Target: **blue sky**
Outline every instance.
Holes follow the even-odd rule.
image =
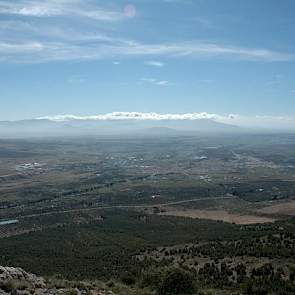
[[[255,116],[293,120],[295,116],[295,17],[295,0],[135,0],[131,1],[115,0],[106,1],[94,0],[0,0],[0,120],[12,120],[65,114],[84,115],[94,115],[118,111],[129,112],[183,113],[204,112],[223,115],[236,114],[250,118]]]

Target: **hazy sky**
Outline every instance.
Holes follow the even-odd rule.
[[[28,118],[61,114],[92,115],[116,111],[135,112],[182,113],[204,112],[223,115],[229,114],[295,117],[295,0],[135,0],[131,1],[115,0],[0,0],[0,120]]]

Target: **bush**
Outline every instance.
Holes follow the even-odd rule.
[[[134,276],[130,274],[124,274],[121,278],[122,283],[123,283],[128,286],[133,285],[135,284],[136,280]]]
[[[141,278],[140,287],[144,288],[147,287],[154,289],[158,289],[159,288],[161,283],[161,279],[163,276],[164,269],[159,268],[155,269],[153,268],[149,268],[143,272]]]
[[[71,289],[67,290],[65,294],[68,295],[78,295],[79,294],[78,290],[74,289]]]
[[[108,288],[113,288],[115,285],[115,283],[111,280],[107,282],[106,285]]]
[[[16,280],[12,279],[10,280],[4,281],[0,283],[0,289],[1,289],[6,292],[11,292],[14,290],[24,290],[29,289],[33,286],[30,283],[24,280]]]
[[[174,269],[167,271],[164,275],[161,283],[158,289],[158,294],[161,295],[178,295],[193,294],[196,290],[195,281],[193,276],[188,272],[178,269]]]

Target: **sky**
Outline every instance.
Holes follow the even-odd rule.
[[[247,120],[262,120],[267,125],[270,121],[274,126],[279,122],[295,124],[295,34],[295,0],[135,0],[131,1],[115,0],[0,0],[0,120],[14,120],[71,114],[77,116],[88,116],[116,112],[133,112],[167,114],[206,113],[229,118],[241,117]]]

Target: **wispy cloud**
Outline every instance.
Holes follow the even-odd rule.
[[[126,14],[122,11],[114,11],[98,7],[88,0],[41,0],[43,1],[35,0],[18,0],[14,1],[8,0],[2,0],[0,3],[0,14],[11,14],[23,16],[39,17],[74,16],[86,17],[97,20],[110,21],[117,21],[125,18]]]
[[[0,22],[0,60],[8,62],[16,62],[39,63],[53,61],[111,59],[119,59],[123,57],[143,57],[147,60],[146,65],[163,68],[164,64],[160,59],[165,58],[223,59],[270,62],[280,62],[295,61],[295,53],[283,52],[265,48],[256,48],[236,46],[229,44],[213,42],[206,42],[197,40],[185,41],[180,40],[168,42],[148,43],[142,40],[135,40],[120,36],[113,26],[119,21],[136,16],[136,6],[129,5],[116,9],[107,7],[106,1],[78,0],[0,0],[0,15],[6,15]],[[84,18],[82,23],[79,19]],[[10,18],[8,21],[7,14]]]
[[[159,67],[163,67],[166,65],[162,62],[158,61],[146,61],[145,64],[150,66]]]
[[[81,41],[69,41],[67,40],[55,42],[24,41],[22,42],[1,42],[0,47],[1,55],[11,62],[44,62],[60,60],[73,60],[94,59],[145,56],[161,56],[177,58],[181,57],[202,59],[217,58],[237,59],[251,61],[276,62],[295,61],[295,54],[278,52],[266,49],[250,49],[210,43],[194,42],[184,42],[168,44],[146,44],[135,41],[113,38],[98,38],[97,41],[94,37],[93,40]],[[36,49],[39,53],[36,55]]]
[[[160,80],[152,78],[142,78],[141,80],[140,78],[139,84],[149,83],[150,84],[161,86],[168,86],[173,84],[166,80]]]
[[[14,54],[33,53],[42,51],[46,48],[45,47],[42,43],[36,42],[28,42],[15,44],[13,43],[0,42],[0,53],[6,54],[10,54],[12,55]]]
[[[141,82],[155,83],[156,81],[156,79],[152,78],[141,78],[140,81]]]
[[[40,117],[36,119],[45,119],[57,122],[65,122],[75,120],[92,120],[96,121],[117,120],[150,120],[154,121],[171,120],[186,120],[195,121],[205,119],[227,124],[230,124],[242,127],[252,128],[275,129],[295,129],[295,117],[285,116],[249,116],[233,114],[223,115],[205,112],[193,113],[174,114],[168,113],[162,114],[153,112],[149,113],[135,112],[115,112],[111,113],[89,116],[61,115]]]
[[[159,80],[161,81],[157,81],[156,84],[160,86],[166,86],[170,85],[170,82],[166,80]]]

